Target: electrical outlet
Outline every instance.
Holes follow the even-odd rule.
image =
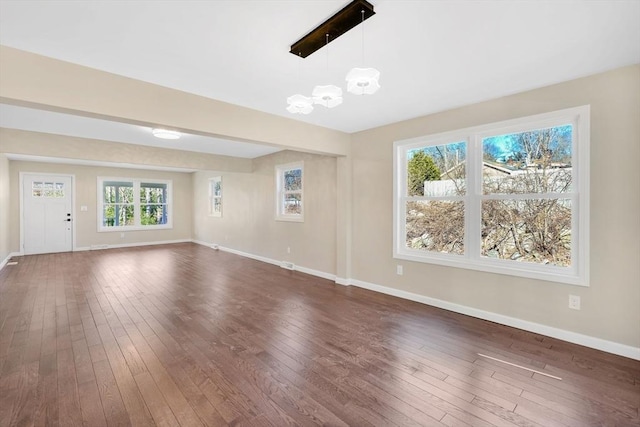
[[[291,251],[290,247],[287,247],[287,254],[290,254],[291,252]]]
[[[401,265],[397,265],[396,270],[397,275],[403,275],[403,266]]]
[[[125,237],[125,233],[120,233],[121,240],[122,239],[126,238]]]
[[[88,211],[88,207],[85,205],[81,205],[80,207],[80,211],[84,212]]]
[[[573,295],[569,295],[569,305],[568,305],[570,309],[579,310],[580,310],[581,304],[581,300],[580,296]]]

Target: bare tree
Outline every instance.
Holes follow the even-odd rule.
[[[490,257],[566,266],[571,264],[571,210],[570,199],[562,197],[562,193],[569,193],[572,183],[572,172],[570,163],[571,141],[565,126],[521,133],[514,136],[514,152],[510,165],[514,170],[507,176],[499,177],[483,175],[483,193],[487,195],[496,194],[511,194],[530,195],[524,198],[485,200],[482,205],[482,254]],[[550,193],[558,196],[549,198]]]
[[[492,169],[485,167],[483,171],[483,192],[485,196],[481,208],[481,254],[488,257],[564,266],[571,265],[571,232],[572,218],[571,199],[562,195],[570,192],[572,183],[571,154],[571,126],[564,126],[521,133],[509,136],[513,151],[502,167]],[[408,247],[421,250],[451,253],[464,253],[464,202],[456,200],[445,200],[438,199],[407,202],[406,242]],[[453,152],[446,145],[430,148],[435,164],[441,169],[442,180],[451,180],[455,185],[454,196],[463,196],[466,190],[464,183],[464,159],[452,157]],[[483,158],[495,164],[497,160],[491,153]],[[514,198],[504,198],[511,193]],[[491,198],[498,193],[501,197]]]

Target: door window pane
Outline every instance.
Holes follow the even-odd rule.
[[[53,197],[54,195],[54,183],[52,182],[45,182],[44,185],[44,197]]]
[[[59,198],[63,198],[64,196],[64,183],[60,183],[56,182],[55,184],[54,191],[54,197]]]
[[[44,183],[42,182],[32,182],[32,196],[35,197],[42,197],[43,195]]]

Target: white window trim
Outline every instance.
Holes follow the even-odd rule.
[[[275,217],[276,221],[304,222],[304,207],[305,203],[304,188],[304,161],[280,165],[276,165],[275,169],[276,185],[276,208]],[[284,213],[284,172],[293,169],[301,169],[301,190],[287,193],[297,193],[301,194],[301,214],[288,214]]]
[[[97,232],[113,232],[168,229],[173,229],[173,210],[172,206],[173,192],[171,180],[136,178],[110,177],[99,177],[97,179]],[[134,225],[126,226],[114,226],[108,227],[103,225],[104,200],[103,187],[105,181],[109,181],[132,182],[134,195]],[[140,183],[167,184],[167,196],[166,200],[167,216],[167,223],[158,225],[141,225],[140,214],[140,208],[141,204],[139,199]]]
[[[589,286],[589,186],[590,148],[590,106],[586,105],[532,116],[394,142],[393,231],[393,257],[400,259],[537,279],[582,286]],[[555,126],[572,123],[574,127],[572,144],[574,188],[566,197],[572,200],[572,232],[572,266],[563,267],[485,258],[480,256],[480,203],[482,199],[481,181],[476,179],[482,164],[482,137],[506,134]],[[466,158],[476,160],[467,163],[467,195],[459,197],[465,201],[465,255],[459,255],[417,251],[407,248],[405,242],[406,231],[405,190],[407,183],[407,154],[409,150],[430,145],[438,145],[466,140],[468,153]],[[516,199],[518,195],[507,195]]]
[[[222,202],[223,204],[223,193],[224,191],[222,181],[222,176],[217,176],[209,179],[209,206],[208,208],[210,217],[218,217],[218,218],[222,217],[223,207]],[[221,192],[220,196],[215,196],[214,186],[216,182],[220,182]],[[215,202],[214,204],[215,199],[220,199],[220,212],[215,212]]]

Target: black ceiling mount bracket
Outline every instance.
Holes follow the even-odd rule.
[[[291,44],[290,53],[305,58],[361,23],[375,14],[373,5],[365,0],[354,0],[335,14],[292,45]],[[328,33],[328,41],[325,39]],[[362,12],[364,10],[364,17]]]

